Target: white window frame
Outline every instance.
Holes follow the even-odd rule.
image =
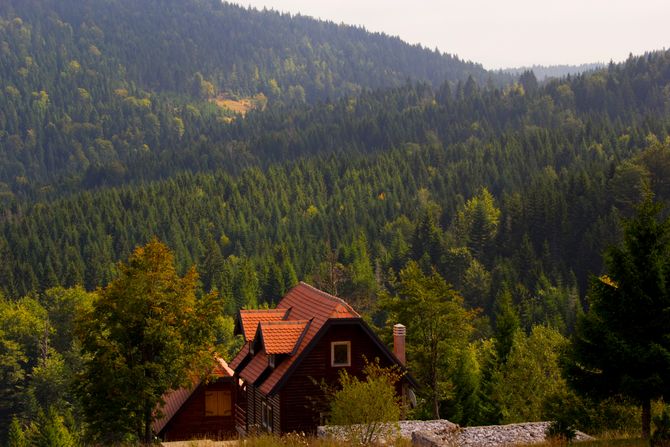
[[[336,341],[331,343],[331,367],[351,367],[351,341]],[[335,350],[336,346],[347,346],[347,363],[335,363]]]
[[[262,400],[261,407],[261,423],[262,427],[266,429],[269,433],[273,431],[273,425],[274,421],[273,420],[274,415],[273,409],[270,403],[266,400]]]

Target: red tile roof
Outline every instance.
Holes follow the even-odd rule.
[[[231,362],[230,361],[229,365],[233,370],[237,368],[242,362],[244,359],[249,353],[250,349],[250,345],[249,343],[245,343],[241,349]]]
[[[175,390],[168,391],[163,397],[164,404],[160,412],[164,415],[159,419],[154,420],[152,424],[152,428],[155,433],[159,433],[177,413],[182,406],[190,397],[193,393],[200,385],[202,381],[196,378],[190,387],[185,387]],[[216,378],[233,377],[234,372],[222,358],[217,357],[215,361],[216,362],[210,375]]]
[[[242,309],[239,311],[240,315],[240,319],[239,319],[242,329],[242,331],[245,341],[252,341],[256,332],[259,322],[278,321],[284,320],[288,313],[288,309],[266,309],[252,310]]]
[[[264,350],[268,355],[273,354],[293,354],[300,340],[306,329],[310,323],[309,319],[299,321],[283,321],[261,322],[256,336],[262,338]]]
[[[247,382],[253,384],[269,366],[268,356],[266,354],[262,349],[260,352],[256,352],[250,362],[246,366],[240,373],[240,377]]]
[[[269,375],[260,386],[260,391],[267,395],[272,391],[284,375],[329,319],[352,318],[360,318],[359,314],[348,304],[344,300],[317,289],[310,285],[302,282],[293,288],[280,300],[275,311],[279,313],[284,312],[283,318],[263,321],[284,321],[291,323],[310,321],[309,325],[305,326],[302,335],[295,340],[291,355],[284,359]],[[252,360],[240,373],[240,377],[246,380],[253,377],[255,382],[267,367],[267,357],[265,349],[262,353],[257,353]],[[274,340],[270,332],[262,335],[266,348],[270,350],[286,350],[297,331],[297,325],[291,329],[291,334],[290,338],[287,333],[279,330],[280,340]],[[239,365],[240,352],[232,363]],[[244,330],[246,333],[248,323],[244,323]],[[262,328],[265,332],[265,323]],[[257,371],[262,366],[263,370]]]

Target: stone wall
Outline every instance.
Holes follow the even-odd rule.
[[[493,426],[469,427],[462,428],[446,420],[436,420],[434,421],[400,421],[395,432],[404,437],[412,439],[413,445],[421,447],[490,447],[528,445],[540,443],[546,441],[546,431],[550,422],[525,423]],[[318,432],[319,437],[331,436],[342,438],[343,430],[337,427],[319,427]],[[594,439],[581,432],[577,432],[576,441]]]

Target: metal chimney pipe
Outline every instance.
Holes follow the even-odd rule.
[[[395,324],[393,328],[394,343],[393,347],[395,355],[401,363],[402,365],[406,365],[406,344],[405,340],[406,336],[406,327],[401,324]]]

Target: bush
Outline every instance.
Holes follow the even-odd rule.
[[[667,409],[664,409],[663,413],[653,418],[654,432],[652,436],[651,443],[652,447],[670,447],[670,414]]]
[[[344,369],[340,371],[339,382],[342,388],[333,394],[330,407],[331,415],[328,424],[342,426],[343,434],[348,442],[353,444],[366,445],[394,435],[397,427],[401,412],[400,401],[396,393],[396,385],[402,376],[397,368],[381,368],[378,363],[368,363],[364,369],[365,380],[348,374]]]

